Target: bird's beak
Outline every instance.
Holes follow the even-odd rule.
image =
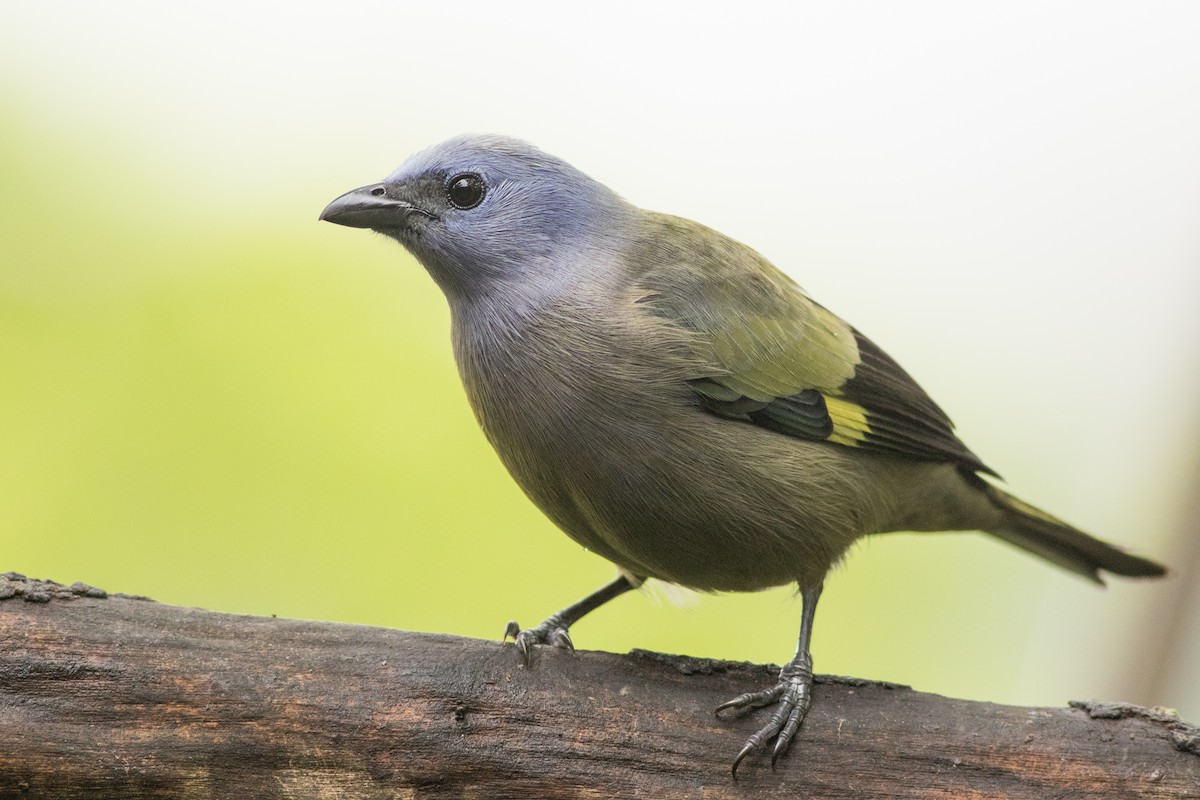
[[[392,229],[404,227],[409,216],[414,213],[430,216],[426,212],[406,201],[389,196],[386,185],[377,183],[355,189],[342,195],[330,203],[320,214],[320,220],[351,227],[377,229]]]

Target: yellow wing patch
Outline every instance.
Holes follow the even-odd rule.
[[[830,441],[843,445],[857,447],[871,431],[867,418],[867,412],[862,406],[840,398],[826,395],[825,400],[827,413],[833,423],[834,431],[826,438]]]

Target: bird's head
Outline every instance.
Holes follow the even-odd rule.
[[[596,249],[612,249],[622,218],[634,210],[613,192],[565,162],[519,140],[493,135],[458,136],[414,155],[385,180],[350,191],[328,205],[319,218],[338,224],[371,229],[397,240],[416,256],[452,299],[490,293],[499,288],[548,291],[574,277],[596,259]]]

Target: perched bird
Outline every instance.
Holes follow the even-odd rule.
[[[618,565],[621,577],[530,629],[508,628],[527,662],[534,644],[572,648],[568,627],[590,611],[651,577],[704,591],[748,591],[795,582],[803,599],[798,648],[773,687],[729,700],[718,711],[774,706],[768,722],[751,735],[732,765],[770,744],[773,761],[786,750],[811,704],[812,673],[809,639],[825,575],[859,537],[893,531],[982,530],[1099,583],[1101,571],[1127,576],[1162,576],[1164,567],[1104,543],[1005,492],[983,477],[996,475],[955,436],[950,419],[903,369],[874,343],[818,303],[756,251],[696,222],[638,208],[567,163],[519,140],[491,135],[459,136],[414,155],[386,180],[347,192],[324,209],[321,220],[375,231],[397,240],[421,262],[448,298],[458,370],[480,425],[515,480],[541,510],[575,541]]]

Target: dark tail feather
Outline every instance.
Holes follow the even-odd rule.
[[[1133,555],[1082,532],[1044,512],[987,483],[985,490],[992,503],[1005,512],[1006,521],[988,532],[1006,541],[1098,583],[1104,584],[1098,572],[1102,570],[1117,575],[1135,577],[1154,577],[1164,575],[1167,569],[1155,562]]]

